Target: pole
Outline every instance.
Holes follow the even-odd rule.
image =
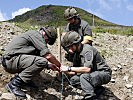
[[[61,39],[60,28],[57,28],[58,40],[58,52],[59,58],[58,56],[60,63],[61,61]]]
[[[60,28],[57,28],[58,40],[58,49],[59,61],[62,62],[61,57],[61,39]],[[62,97],[63,91],[63,81],[64,83],[63,76],[63,71],[61,74],[61,100],[62,100],[63,96]]]
[[[93,16],[93,25],[92,25],[94,28],[94,13]]]

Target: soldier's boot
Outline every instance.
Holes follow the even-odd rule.
[[[32,88],[36,89],[40,88],[32,81],[29,82],[24,84],[24,85]]]
[[[99,86],[95,87],[94,93],[98,96],[100,96],[103,92],[104,94],[105,89],[106,88],[102,86]]]
[[[6,86],[7,90],[12,93],[16,96],[20,98],[26,99],[24,98],[26,98],[26,94],[21,90],[21,87],[24,83],[22,79],[18,76],[15,76]]]

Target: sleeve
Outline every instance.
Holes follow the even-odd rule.
[[[47,54],[47,53],[51,53],[50,52],[48,48],[44,38],[39,34],[35,34],[30,36],[29,36],[31,41],[35,47],[36,49],[40,51],[40,56],[43,56]]]
[[[97,67],[98,70],[103,70],[111,72],[111,68],[109,67],[105,61],[105,59],[101,56],[99,52],[97,52],[96,55]]]
[[[87,51],[84,55],[84,62],[85,60],[84,66],[92,68],[93,66],[93,62],[92,64],[93,60],[93,51]]]
[[[84,29],[84,35],[87,36],[85,35],[90,36],[92,37],[92,31],[89,25],[87,24]]]

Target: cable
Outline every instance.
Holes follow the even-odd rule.
[[[62,72],[61,75],[61,99],[59,100],[62,100],[63,96],[62,97],[63,92],[64,88],[63,90],[64,86],[64,79],[63,75],[64,77],[64,72]]]

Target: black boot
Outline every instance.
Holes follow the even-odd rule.
[[[18,76],[15,76],[6,86],[7,89],[16,96],[17,96],[21,98],[26,98],[26,94],[21,90],[21,87],[24,83],[22,79]]]
[[[24,85],[32,88],[36,89],[40,88],[32,81],[29,82],[24,84]]]
[[[100,96],[103,92],[104,94],[105,89],[106,88],[102,86],[99,86],[95,87],[94,93],[98,96]]]

